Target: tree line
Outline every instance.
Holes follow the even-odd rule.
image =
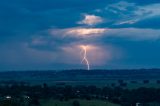
[[[80,99],[93,100],[95,99],[107,101],[115,103],[120,104],[123,106],[128,106],[133,105],[133,106],[138,102],[142,103],[146,103],[155,102],[160,103],[160,88],[146,88],[130,89],[119,87],[102,87],[102,88],[94,86],[82,86],[84,85],[78,86],[72,86],[68,85],[60,86],[49,86],[45,83],[41,85],[32,85],[34,86],[29,85],[25,85],[13,84],[9,86],[0,86],[0,101],[2,101],[7,100],[6,96],[8,96],[13,97],[10,99],[14,99],[19,98],[19,101],[24,102],[24,99],[21,98],[27,97],[29,98],[25,98],[29,103],[28,106],[29,106],[29,104],[33,104],[40,105],[39,100],[44,99],[53,99],[63,101],[67,101],[71,99]]]

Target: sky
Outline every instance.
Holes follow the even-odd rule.
[[[78,69],[87,69],[86,59],[91,69],[115,69],[160,68],[160,0],[0,0],[0,66],[0,70],[51,70]]]

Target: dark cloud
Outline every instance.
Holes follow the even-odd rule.
[[[153,16],[155,17],[148,18],[140,21],[134,24],[133,26],[141,28],[147,28],[156,29],[160,29],[160,16]]]
[[[160,51],[158,50],[160,46],[159,45],[159,41],[141,41],[137,42],[124,40],[122,41],[114,41],[114,44],[118,46],[123,48],[123,53],[124,51],[125,55],[123,59],[120,60],[122,61],[118,63],[120,67],[121,66],[126,66],[128,68],[148,68],[159,67],[160,65],[159,63],[160,57],[158,54],[160,53]],[[113,64],[117,65],[115,64],[114,62]],[[117,66],[118,68],[118,65]]]

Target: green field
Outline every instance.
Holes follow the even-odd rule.
[[[80,106],[121,106],[116,104],[115,104],[100,100],[81,100],[77,99],[76,102],[77,100],[80,104]],[[50,100],[44,101],[45,100],[41,101],[41,106],[73,106],[73,101],[75,100],[64,101],[54,100]]]

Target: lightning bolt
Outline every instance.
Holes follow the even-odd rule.
[[[81,47],[83,51],[83,57],[82,62],[85,62],[88,70],[90,70],[90,66],[89,62],[87,58],[87,46],[81,46]]]

